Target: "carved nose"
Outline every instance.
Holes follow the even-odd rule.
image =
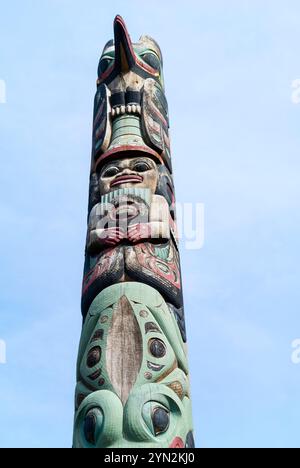
[[[125,168],[121,173],[121,175],[135,175],[136,173],[136,172],[131,170],[130,168]]]
[[[115,66],[119,74],[120,73],[126,73],[132,69],[136,63],[136,57],[131,40],[124,21],[122,17],[118,15],[114,21],[114,29],[115,51]]]

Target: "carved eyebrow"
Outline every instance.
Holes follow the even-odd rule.
[[[138,55],[142,56],[146,54],[152,54],[156,56],[161,63],[162,63],[161,57],[160,56],[157,51],[149,47],[139,46],[140,47],[136,47],[135,50],[136,51]]]
[[[112,52],[107,51],[101,56],[101,60],[104,58],[114,58],[114,51]]]
[[[150,36],[146,35],[142,35],[139,43],[140,47],[146,47],[157,54],[161,62],[163,63],[163,59],[161,49],[159,45],[156,41],[155,39],[154,39]]]
[[[154,162],[150,159],[143,158],[142,157],[138,159],[137,159],[133,161],[132,160],[132,165],[139,163],[144,163],[150,166],[154,166]]]
[[[113,48],[108,49],[104,50],[100,58],[100,60],[106,57],[113,58],[114,58],[115,53],[115,49]]]
[[[106,171],[110,169],[115,168],[119,170],[120,170],[120,165],[119,165],[116,163],[111,163],[106,166],[105,165],[101,171],[101,176],[103,173],[104,175]]]
[[[161,58],[157,52],[157,51],[148,47],[144,49],[144,48],[139,51],[140,55],[143,55],[147,53],[152,53],[154,55],[161,61]]]

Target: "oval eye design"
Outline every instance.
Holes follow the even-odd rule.
[[[153,427],[154,429],[155,435],[158,435],[164,432],[168,429],[170,421],[169,412],[164,408],[160,407],[156,407],[153,411],[152,416]]]
[[[142,415],[145,422],[147,426],[151,432],[154,436],[158,436],[162,434],[168,430],[170,425],[170,412],[168,408],[158,402],[152,401],[148,401],[143,408]]]
[[[95,445],[97,432],[102,427],[103,421],[103,416],[102,411],[98,408],[94,408],[90,410],[89,410],[84,420],[83,425],[83,430],[85,438],[89,444],[94,445]]]
[[[109,178],[113,177],[119,173],[119,169],[116,167],[111,167],[107,168],[104,172],[102,176],[104,178]]]
[[[165,356],[166,354],[166,347],[163,341],[159,339],[152,339],[151,341],[150,339],[149,348],[150,352],[153,356],[157,358],[161,358]]]
[[[134,164],[136,165],[133,166],[133,170],[137,171],[135,172],[141,172],[139,173],[145,172],[151,169],[150,165],[147,163],[143,161],[140,161]]]
[[[155,54],[151,53],[148,52],[143,55],[142,58],[146,63],[154,69],[160,72],[161,68],[160,60],[159,59]]]
[[[99,76],[105,73],[111,64],[113,59],[106,57],[105,59],[105,57],[101,59],[99,64],[98,71]]]
[[[90,368],[92,368],[98,364],[101,358],[101,348],[98,346],[96,346],[89,351],[87,358],[87,366]]]

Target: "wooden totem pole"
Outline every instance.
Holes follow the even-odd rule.
[[[76,407],[73,446],[91,448],[135,447],[154,448],[190,448],[194,446],[192,426],[183,301],[175,215],[175,201],[170,152],[168,107],[164,91],[161,51],[156,42],[148,36],[142,36],[138,43],[132,43],[122,18],[118,15],[114,22],[114,40],[106,45],[100,59],[94,109],[93,143],[90,182],[88,227],[82,297],[83,330],[80,343],[77,368]]]

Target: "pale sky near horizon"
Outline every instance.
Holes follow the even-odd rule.
[[[178,201],[205,204],[205,243],[200,251],[191,251],[181,247],[196,441],[198,447],[300,447],[299,429],[300,407],[300,366],[292,363],[292,342],[300,336],[300,219],[299,147],[300,143],[300,106],[292,96],[292,83],[300,77],[300,4],[297,0],[159,1],[145,2],[134,0],[108,2],[93,0],[13,0],[0,3],[0,81],[6,85],[6,103],[0,103],[0,211],[1,219],[0,246],[2,266],[0,274],[0,340],[6,340],[7,364],[0,364],[0,447],[70,447],[72,440],[73,406],[76,357],[81,327],[80,296],[85,238],[93,104],[98,59],[105,43],[112,38],[112,22],[117,13],[124,17],[133,41],[146,32],[158,41],[163,51],[166,89],[170,110],[174,169]]]

